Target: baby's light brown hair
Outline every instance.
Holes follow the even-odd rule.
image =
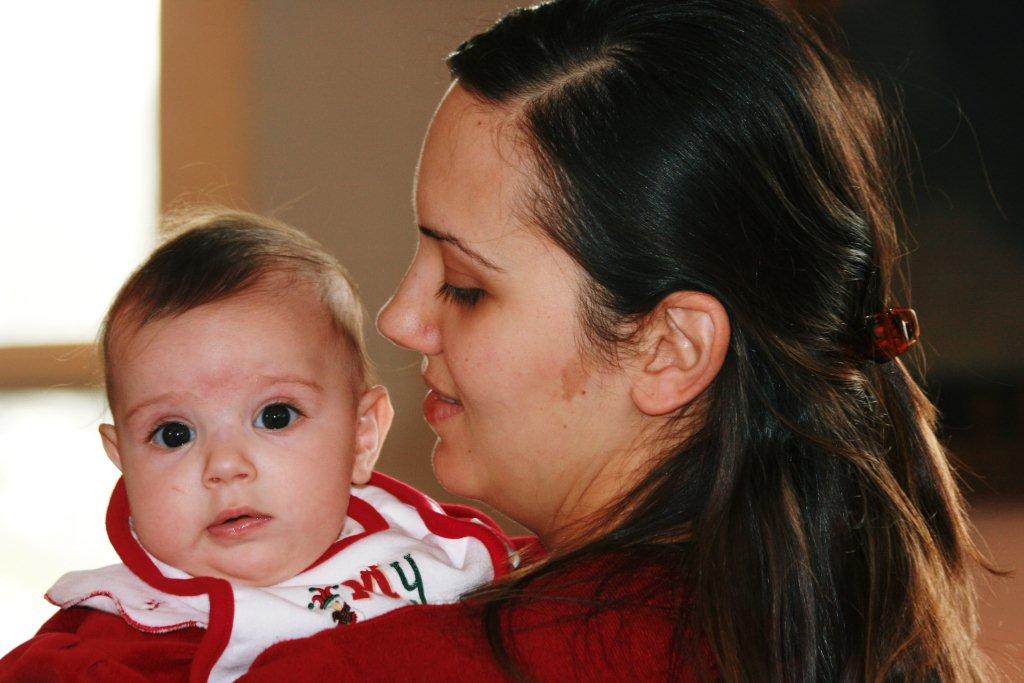
[[[108,401],[111,397],[115,364],[110,352],[114,335],[137,331],[150,322],[178,315],[195,308],[253,290],[270,275],[282,275],[302,280],[313,286],[349,356],[354,390],[364,389],[373,383],[373,369],[366,352],[363,331],[363,307],[355,286],[345,269],[315,241],[303,233],[276,220],[243,212],[213,208],[173,212],[162,219],[161,228],[165,240],[123,284],[106,314],[99,336],[99,346]]]

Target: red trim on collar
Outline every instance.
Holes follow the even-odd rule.
[[[482,543],[490,555],[495,579],[505,576],[510,570],[509,555],[513,548],[512,542],[494,521],[484,514],[467,506],[455,505],[445,505],[441,511],[437,510],[432,501],[423,493],[409,485],[382,473],[374,471],[371,475],[369,483],[383,489],[400,500],[415,507],[429,530],[439,536],[451,539],[469,536],[474,537]]]
[[[368,503],[350,494],[347,515],[363,526],[364,531],[336,541],[316,560],[302,572],[307,571],[321,564],[335,555],[341,550],[370,535],[390,528],[383,516]]]
[[[123,478],[120,478],[114,488],[107,511],[106,523],[108,536],[114,548],[126,566],[137,576],[151,586],[166,593],[184,596],[208,595],[210,603],[210,617],[206,632],[193,660],[189,680],[198,682],[207,680],[211,671],[228,643],[232,628],[234,608],[233,592],[229,581],[210,577],[197,577],[186,579],[174,579],[164,576],[132,535],[129,523],[130,511]]]
[[[193,661],[190,673],[190,681],[205,681],[229,642],[232,630],[234,611],[234,595],[230,584],[227,580],[210,577],[196,577],[185,579],[175,579],[164,576],[132,534],[129,521],[130,511],[123,476],[115,485],[107,510],[106,525],[109,540],[123,562],[135,575],[153,588],[174,595],[187,596],[208,595],[210,603],[209,623]],[[388,528],[387,522],[371,505],[351,495],[347,513],[363,527],[363,531],[335,542],[309,568],[319,565],[356,541]]]
[[[132,534],[129,521],[130,510],[123,477],[116,482],[107,510],[106,525],[109,540],[122,561],[136,576],[157,590],[180,596],[209,595],[210,615],[206,632],[193,660],[189,680],[195,682],[205,681],[230,640],[234,613],[234,598],[231,584],[223,579],[208,577],[177,579],[166,577],[153,562]],[[375,471],[369,482],[415,508],[431,532],[445,538],[474,537],[482,543],[490,555],[496,580],[509,572],[509,555],[514,546],[512,542],[492,519],[471,507],[459,505],[447,505],[440,512],[425,494],[398,480]],[[317,566],[357,541],[389,528],[385,518],[368,503],[355,496],[350,496],[348,515],[363,527],[363,531],[335,542],[308,569]]]

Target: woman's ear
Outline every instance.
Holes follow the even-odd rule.
[[[384,386],[377,385],[364,392],[359,399],[356,411],[355,445],[352,484],[364,484],[368,482],[392,422],[394,413],[387,390]]]
[[[117,436],[115,427],[110,424],[101,424],[98,429],[101,437],[102,444],[107,456],[119,471],[123,471],[117,443]]]
[[[646,415],[659,416],[671,413],[690,403],[707,388],[721,369],[729,346],[730,326],[726,311],[717,299],[708,294],[687,291],[673,293],[662,301],[648,320],[637,365],[632,373],[630,396],[637,408]]]

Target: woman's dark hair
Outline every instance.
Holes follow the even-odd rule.
[[[485,605],[485,624],[497,657],[512,672],[523,670],[502,626],[504,609],[530,595],[524,588],[599,556],[626,552],[667,566],[667,583],[687,587],[676,608],[676,652],[681,653],[694,633],[711,649],[719,674],[730,681],[984,680],[987,668],[976,647],[977,623],[970,568],[983,559],[972,543],[963,503],[947,458],[935,435],[936,411],[900,360],[878,365],[861,355],[865,316],[898,304],[894,290],[899,260],[893,181],[900,150],[873,92],[796,16],[755,0],[559,0],[512,12],[448,56],[451,73],[476,99],[507,108],[531,149],[539,180],[529,205],[536,223],[590,275],[581,306],[592,348],[620,351],[667,295],[691,289],[716,296],[728,312],[732,335],[725,365],[700,402],[681,411],[676,422],[699,425],[664,454],[643,481],[593,528],[611,528],[477,596]]]

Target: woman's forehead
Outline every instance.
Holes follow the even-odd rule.
[[[499,235],[523,228],[525,200],[533,179],[533,170],[522,144],[516,144],[513,132],[517,129],[508,110],[484,104],[456,86],[448,94],[436,113],[428,132],[418,170],[415,196],[417,216],[421,224],[435,226],[464,240],[492,240]]]

